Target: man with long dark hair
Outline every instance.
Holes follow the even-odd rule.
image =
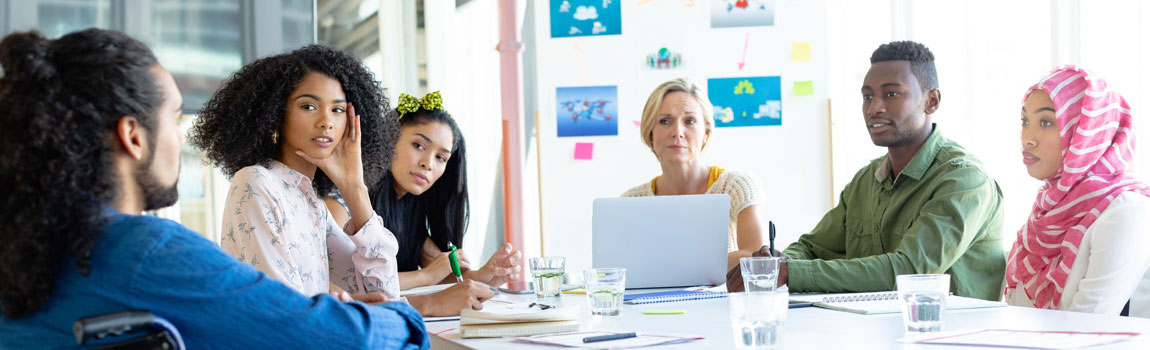
[[[170,73],[163,68],[145,45],[119,32],[91,29],[48,40],[34,32],[12,34],[0,41],[0,64],[6,73],[0,80],[0,180],[4,185],[0,195],[0,301],[0,348],[56,348],[76,346],[70,327],[76,319],[129,310],[148,310],[172,322],[182,333],[185,343],[194,348],[428,348],[428,340],[420,316],[406,303],[388,303],[375,306],[354,302],[344,303],[326,294],[308,298],[231,257],[211,242],[172,221],[140,215],[144,211],[176,203],[180,145],[184,142],[177,123],[182,107],[180,94]]]

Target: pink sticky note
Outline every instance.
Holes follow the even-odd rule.
[[[633,121],[633,122],[636,127],[640,127],[640,121],[636,120]]]
[[[594,143],[589,143],[579,142],[575,144],[574,159],[592,160],[593,156],[593,151]]]

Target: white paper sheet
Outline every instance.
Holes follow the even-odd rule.
[[[574,332],[542,335],[518,338],[514,341],[543,345],[562,347],[571,347],[587,349],[622,349],[637,348],[658,345],[683,343],[703,339],[702,337],[689,337],[646,334],[638,334],[638,337],[591,343],[584,343],[583,339],[589,337],[617,334],[622,332],[592,331]]]
[[[906,343],[976,346],[1041,349],[1075,349],[1095,346],[1133,339],[1140,333],[1089,332],[1024,331],[1020,330],[982,329],[978,330],[954,331],[928,335],[922,335],[912,338],[904,338],[899,341]]]

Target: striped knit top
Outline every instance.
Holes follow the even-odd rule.
[[[752,205],[761,204],[761,187],[759,177],[753,173],[736,170],[726,170],[714,165],[711,169],[708,187],[704,194],[727,194],[730,198],[730,208],[728,240],[728,252],[738,250],[737,221],[739,214]],[[631,197],[654,196],[656,191],[654,179],[632,188],[623,193],[621,197]]]

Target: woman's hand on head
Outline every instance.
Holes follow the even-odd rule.
[[[312,157],[297,149],[295,153],[305,160],[322,170],[342,192],[351,190],[358,187],[366,188],[364,181],[364,175],[361,153],[361,138],[362,134],[360,116],[356,114],[353,104],[348,103],[347,114],[348,123],[340,142],[327,158],[318,158]]]

